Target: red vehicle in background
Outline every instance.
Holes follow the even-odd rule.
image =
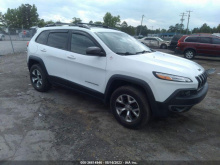
[[[193,59],[196,56],[201,56],[220,57],[220,37],[215,35],[207,34],[194,34],[189,36],[185,35],[183,36],[178,40],[178,43],[175,51],[179,53],[183,53],[185,58],[189,59]]]

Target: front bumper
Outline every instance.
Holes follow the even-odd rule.
[[[166,101],[162,102],[156,102],[157,110],[155,111],[157,111],[155,115],[156,116],[162,117],[167,116],[173,111],[173,108],[178,107],[176,108],[186,107],[190,108],[196,104],[200,103],[205,97],[207,93],[208,89],[208,83],[207,83],[198,91],[190,89],[180,89],[175,91]],[[183,95],[187,93],[189,95]],[[190,90],[190,95],[189,93]]]

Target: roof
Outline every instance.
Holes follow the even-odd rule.
[[[75,29],[80,30],[85,29],[82,31],[86,31],[90,30],[88,31],[99,32],[117,32],[115,31],[119,32],[118,29],[115,29],[108,26],[96,24],[80,23],[76,24],[68,23],[55,23],[53,24],[49,24],[45,26],[46,27],[42,28],[42,30],[49,29]]]

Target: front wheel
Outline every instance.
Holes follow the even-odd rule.
[[[138,128],[144,126],[149,121],[150,117],[150,110],[149,105],[147,99],[145,95],[140,89],[130,86],[124,86],[117,89],[112,93],[110,104],[112,112],[118,122],[124,126],[128,128]]]
[[[188,59],[193,59],[195,56],[195,51],[191,49],[189,49],[184,52],[184,57]]]

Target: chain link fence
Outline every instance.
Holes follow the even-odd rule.
[[[0,55],[4,55],[12,53],[25,52],[26,50],[26,45],[27,41],[30,41],[32,37],[33,37],[37,30],[37,27],[33,27],[29,29],[13,28],[4,27],[0,27]]]

